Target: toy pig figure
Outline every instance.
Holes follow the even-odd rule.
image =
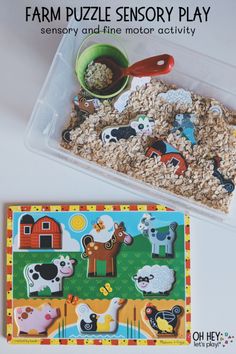
[[[31,330],[37,331],[38,335],[47,336],[47,330],[48,328],[60,314],[59,309],[52,308],[50,304],[44,304],[37,308],[29,306],[16,307],[14,310],[14,316],[18,329],[18,335],[22,335],[24,336],[29,335]]]

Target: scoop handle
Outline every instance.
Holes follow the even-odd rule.
[[[135,63],[129,67],[124,69],[124,75],[127,76],[143,77],[146,76],[154,76],[161,75],[169,73],[172,69],[174,65],[174,60],[173,56],[167,54],[163,54],[161,55],[155,56],[139,61]]]

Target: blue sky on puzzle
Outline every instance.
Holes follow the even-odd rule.
[[[137,228],[141,218],[145,212],[123,212],[106,212],[102,211],[100,212],[14,212],[13,223],[13,235],[15,239],[18,235],[19,229],[19,223],[22,216],[26,214],[30,214],[36,222],[40,218],[46,216],[46,215],[54,219],[62,225],[62,230],[66,232],[70,238],[77,241],[81,244],[81,240],[84,235],[89,234],[93,230],[93,226],[100,217],[104,215],[108,215],[112,218],[114,222],[120,223],[122,220],[124,223],[127,231],[130,235],[135,236],[139,235],[140,233]],[[179,212],[165,211],[159,211],[155,212],[150,212],[155,218],[152,225],[156,228],[166,226],[168,226],[171,222],[176,221],[180,225],[184,225],[184,214]],[[85,227],[80,231],[76,231],[72,228],[71,223],[72,218],[77,215],[81,215],[86,219]]]

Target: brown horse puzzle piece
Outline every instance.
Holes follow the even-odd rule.
[[[110,240],[104,243],[100,242],[95,242],[92,235],[87,235],[83,237],[82,241],[85,251],[82,255],[83,258],[88,258],[88,274],[87,272],[88,277],[97,277],[97,261],[106,261],[106,277],[112,277],[116,276],[116,257],[120,250],[121,244],[131,245],[133,241],[132,236],[126,233],[126,229],[124,223],[122,222],[118,225],[116,222],[114,225],[114,232]]]

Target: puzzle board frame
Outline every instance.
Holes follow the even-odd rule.
[[[190,260],[190,219],[188,215],[184,215],[184,233],[185,255],[185,310],[184,314],[185,318],[185,338],[183,339],[170,338],[142,339],[87,339],[89,338],[83,339],[79,338],[75,339],[58,338],[25,338],[14,336],[13,327],[14,320],[13,311],[13,222],[14,212],[56,212],[67,211],[80,212],[103,211],[105,212],[120,211],[130,212],[135,211],[149,212],[158,211],[173,211],[173,210],[162,205],[158,204],[154,204],[142,205],[138,204],[126,205],[128,204],[116,205],[101,204],[95,205],[90,204],[86,205],[27,205],[9,206],[7,213],[7,228],[6,251],[6,288],[7,292],[6,313],[6,317],[7,323],[6,327],[7,333],[7,341],[12,344],[35,344],[42,345],[46,344],[63,345],[185,345],[191,343],[191,299]]]

